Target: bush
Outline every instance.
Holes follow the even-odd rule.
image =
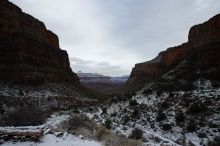
[[[137,93],[133,91],[131,94],[133,96],[137,95],[135,94]]]
[[[3,106],[0,105],[0,114],[4,114],[5,112],[5,108],[4,110]]]
[[[134,100],[130,100],[129,103],[130,106],[134,106],[138,105],[137,100],[133,99]]]
[[[111,124],[112,124],[111,120],[108,119],[106,120],[104,126],[105,124],[106,129],[111,129]]]
[[[208,111],[207,110],[207,108],[204,104],[200,103],[201,104],[197,103],[193,103],[188,110],[189,113],[192,114],[196,114],[204,112]]]
[[[172,92],[170,92],[169,95],[169,97],[174,97],[176,95]]]
[[[79,128],[86,128],[90,130],[93,130],[94,126],[93,122],[85,116],[80,115],[76,114],[73,114],[69,120],[68,123],[70,131],[71,130],[77,130]]]
[[[207,134],[203,132],[199,132],[201,133],[198,133],[198,137],[201,138],[207,138]]]
[[[177,125],[181,125],[185,120],[185,116],[183,112],[182,111],[177,113],[176,114],[175,118]]]
[[[135,128],[131,133],[131,135],[129,137],[133,139],[141,139],[143,136],[143,131],[141,129]]]
[[[132,93],[127,92],[125,93],[124,94],[124,98],[127,100],[131,99],[133,97]]]
[[[125,115],[124,119],[123,117],[123,125],[124,125],[128,122],[130,121],[130,117],[128,115]]]
[[[166,119],[166,114],[160,111],[159,111],[157,115],[156,120],[158,122],[160,122]]]
[[[166,109],[170,107],[170,104],[166,101],[165,101],[160,104],[161,108]]]
[[[164,91],[158,90],[157,89],[156,94],[157,96],[161,96],[163,92]]]
[[[152,94],[153,91],[151,89],[147,89],[143,91],[142,94],[147,95]]]
[[[197,130],[196,124],[194,120],[190,120],[187,125],[186,128],[187,131],[192,132],[196,131],[196,128]]]
[[[102,109],[102,114],[107,114],[107,109],[105,108]]]
[[[167,131],[172,129],[172,125],[170,124],[163,124],[162,127],[163,130]]]
[[[137,108],[136,107],[133,111],[132,117],[134,118],[138,118],[140,113],[139,109]]]
[[[34,126],[43,124],[47,117],[47,112],[41,110],[40,107],[38,107],[33,105],[31,106],[21,107],[14,111],[12,111],[8,113],[3,115],[0,119],[0,125],[5,126],[28,126],[32,125]]]
[[[220,136],[216,136],[214,139],[214,141],[210,141],[208,142],[208,146],[220,146]]]
[[[114,97],[110,99],[110,103],[117,103],[120,99],[118,97]]]

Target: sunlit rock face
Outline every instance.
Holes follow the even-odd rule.
[[[182,44],[182,45],[170,48],[162,52],[153,60],[137,64],[135,66],[132,70],[129,80],[127,82],[127,88],[128,88],[135,84],[135,87],[140,88],[147,82],[154,81],[159,79],[166,74],[172,71],[172,77],[173,81],[178,79],[178,80],[182,79],[190,81],[195,80],[202,77],[208,79],[215,82],[219,82],[220,80],[219,73],[220,75],[220,13],[206,22],[205,23],[193,26],[189,31],[188,42]],[[177,70],[174,73],[173,70]],[[161,79],[164,80],[164,78]]]
[[[0,81],[12,81],[17,83],[36,84],[46,82],[66,82],[75,84],[79,84],[79,80],[76,74],[72,72],[69,61],[67,52],[65,50],[61,50],[59,46],[59,41],[57,35],[50,31],[45,27],[44,23],[29,15],[25,13],[19,8],[15,5],[7,0],[0,0],[0,19],[1,17],[0,26]]]

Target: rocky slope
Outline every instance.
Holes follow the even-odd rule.
[[[112,98],[99,107],[86,108],[81,112],[90,118],[112,129],[116,133],[124,135],[129,138],[140,139],[143,143],[144,146],[162,146],[160,145],[173,146],[183,145],[190,146],[218,146],[220,142],[219,136],[220,134],[220,111],[219,107],[220,103],[220,88],[214,88],[209,80],[200,79],[192,83],[195,85],[195,89],[188,91],[181,90],[173,92],[165,91],[154,91],[146,87],[142,90],[133,95],[129,94],[125,94],[124,96]]]
[[[190,29],[188,38],[188,42],[176,47],[169,48],[165,51],[161,52],[155,59],[142,63],[136,64],[132,71],[129,79],[127,83],[127,88],[132,87],[130,86],[135,85],[136,89],[140,89],[145,83],[156,80],[161,79],[165,82],[174,82],[178,80],[182,80],[191,82],[201,77],[209,79],[219,85],[220,77],[219,79],[220,67],[220,53],[219,49],[220,45],[220,13],[206,22],[205,23],[194,26]],[[167,77],[161,78],[165,73],[172,74],[172,79]]]
[[[7,0],[0,0],[0,15],[1,19],[0,24],[0,81],[11,81],[16,83],[29,84],[33,85],[48,82],[67,82],[73,84],[79,84],[79,80],[76,74],[72,72],[69,61],[67,52],[60,49],[59,45],[59,41],[57,35],[50,31],[46,29],[45,25],[41,22],[35,18],[25,13],[19,8]]]

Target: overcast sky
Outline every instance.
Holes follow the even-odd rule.
[[[19,6],[24,12],[28,13],[44,22],[47,27],[59,36],[60,44],[61,49],[67,50],[69,55],[72,69],[76,72],[80,70],[84,72],[96,72],[112,76],[129,74],[133,66],[137,63],[146,61],[152,59],[161,51],[173,46],[179,45],[187,41],[188,33],[190,27],[196,24],[201,23],[207,20],[220,12],[220,0],[9,0],[11,1]]]

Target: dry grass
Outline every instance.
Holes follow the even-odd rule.
[[[3,126],[21,126],[38,125],[43,124],[47,117],[47,116],[44,111],[43,111],[38,107],[33,105],[31,106],[19,107],[19,108],[9,112],[2,115],[0,115],[0,125]]]
[[[99,125],[87,118],[81,115],[77,114],[72,114],[70,120],[65,124],[66,128],[68,128],[70,132],[76,135],[83,135],[85,138],[92,139],[102,142],[104,145],[105,146],[140,146],[142,145],[140,141],[128,139],[126,137],[117,135],[110,130],[105,128],[103,125]]]

